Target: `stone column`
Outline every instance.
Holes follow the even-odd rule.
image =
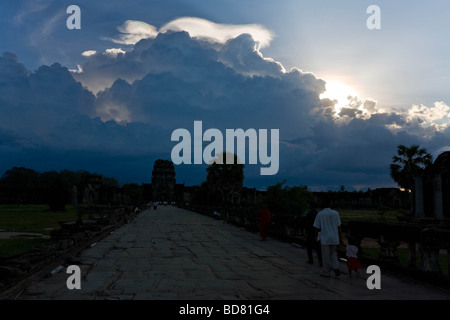
[[[408,260],[409,266],[414,267],[416,267],[416,243],[413,241],[409,241],[408,244]]]
[[[438,174],[433,177],[433,189],[434,213],[434,217],[438,219],[444,219],[443,208],[442,187],[442,183],[441,176],[442,175]]]
[[[434,228],[429,228],[421,231],[420,236],[420,247],[419,249],[421,257],[421,261],[420,270],[429,272],[440,273],[442,272],[439,263],[439,256],[440,248],[442,243],[442,239],[440,236],[440,232]]]
[[[424,202],[423,197],[424,199],[423,188],[423,178],[422,176],[418,176],[416,177],[415,178],[415,186],[414,190],[415,194],[415,211],[414,213],[416,218],[420,218],[425,217],[424,208]]]

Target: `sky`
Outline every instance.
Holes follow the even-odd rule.
[[[171,159],[173,149],[181,140],[173,142],[172,135],[176,129],[186,129],[194,138],[194,121],[201,121],[203,130],[215,129],[222,134],[225,146],[227,129],[279,130],[279,137],[266,142],[277,147],[278,169],[275,174],[262,175],[260,168],[266,166],[260,158],[254,163],[245,162],[245,186],[263,189],[283,180],[289,185],[306,185],[312,190],[338,190],[342,184],[347,190],[397,186],[389,174],[389,166],[399,144],[408,145],[419,144],[435,157],[450,149],[450,101],[449,22],[450,3],[446,1],[379,1],[219,0],[119,1],[3,0],[0,6],[0,174],[15,166],[22,166],[40,171],[59,170],[86,170],[117,178],[120,183],[149,183],[155,159]],[[195,185],[205,180],[207,163],[182,163],[175,166],[177,183]],[[371,4],[379,7],[379,29],[369,29],[367,23],[374,13],[366,11]],[[80,7],[80,19],[67,9],[71,4]],[[79,22],[80,29],[68,29],[67,20]],[[258,145],[249,152],[263,153],[262,145]]]

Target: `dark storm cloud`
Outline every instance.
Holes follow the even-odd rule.
[[[377,110],[376,101],[353,98],[347,106],[336,113],[330,100],[319,98],[325,87],[325,81],[299,69],[285,70],[280,63],[263,56],[258,45],[249,34],[242,34],[223,42],[215,42],[194,38],[185,32],[167,32],[138,42],[127,52],[118,49],[101,52],[86,52],[86,63],[80,65],[80,72],[71,72],[59,64],[44,66],[33,72],[28,71],[12,53],[5,53],[0,59],[0,138],[1,171],[7,170],[12,160],[5,161],[7,154],[18,163],[22,159],[40,166],[60,166],[54,169],[73,168],[77,164],[89,170],[94,167],[125,177],[141,182],[139,172],[149,172],[156,157],[169,158],[174,143],[170,141],[171,132],[179,127],[192,131],[194,119],[203,121],[204,130],[211,128],[226,129],[280,129],[280,170],[277,176],[262,180],[253,166],[247,166],[246,180],[265,185],[287,179],[289,183],[314,185],[341,185],[368,186],[372,184],[385,185],[391,183],[388,167],[397,145],[418,143],[433,152],[445,146],[450,134],[448,129],[437,131],[430,127],[424,128],[420,118],[398,113],[390,113]],[[190,185],[189,172],[198,176],[198,167],[179,166],[176,173]]]
[[[42,66],[35,72],[28,72],[23,65],[19,63],[14,54],[6,53],[0,58],[0,111],[2,115],[0,122],[1,127],[16,132],[28,132],[42,135],[48,133],[56,125],[75,115],[84,114],[92,115],[95,110],[94,106],[95,98],[90,91],[84,89],[80,83],[74,80],[71,74],[67,69],[56,63],[51,66]]]
[[[228,40],[219,52],[219,59],[224,65],[228,66],[237,72],[246,75],[271,76],[278,77],[284,70],[283,66],[279,63],[271,59],[264,58],[260,52],[256,49],[257,45],[252,37],[248,34],[243,34],[235,38]]]
[[[325,82],[308,73],[295,69],[285,72],[280,64],[270,59],[265,59],[255,48],[257,43],[248,35],[242,35],[221,45],[193,39],[185,32],[160,34],[154,39],[141,40],[133,51],[117,58],[121,67],[127,69],[125,61],[129,59],[131,66],[135,65],[138,50],[142,67],[138,70],[148,70],[145,76],[131,83],[117,79],[112,86],[98,93],[97,106],[98,114],[105,120],[109,119],[131,121],[141,121],[152,124],[157,124],[172,128],[191,126],[194,120],[203,120],[210,126],[220,128],[281,128],[286,136],[296,136],[309,130],[308,126],[313,118],[308,112],[315,107],[325,105],[318,97],[324,90]],[[82,66],[83,70],[89,69],[89,64]],[[79,78],[84,73],[75,75]],[[247,64],[249,69],[244,69]]]

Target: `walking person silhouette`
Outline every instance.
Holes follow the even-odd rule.
[[[328,207],[318,212],[313,225],[316,229],[320,230],[320,238],[322,253],[323,270],[320,276],[326,277],[330,277],[331,271],[334,271],[336,277],[340,275],[338,256],[337,258],[337,249],[339,244],[343,244],[341,228],[341,222],[339,214],[336,210],[331,209],[332,205],[331,200]]]
[[[313,225],[318,212],[317,209],[317,204],[311,201],[310,206],[310,210],[305,214],[306,220],[306,229],[305,227],[306,235],[306,239],[307,255],[308,259],[307,262],[312,265],[314,260],[313,257],[313,252],[316,251],[318,261],[320,266],[322,266],[322,255],[320,241],[318,238],[318,234],[317,230]]]

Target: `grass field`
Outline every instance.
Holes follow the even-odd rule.
[[[27,252],[33,248],[39,245],[47,243],[50,240],[41,238],[22,238],[18,238],[0,239],[0,256],[5,258],[10,257]]]
[[[52,229],[59,227],[58,221],[69,220],[76,220],[76,212],[73,206],[67,206],[66,211],[62,212],[49,211],[48,205],[0,205],[0,231],[5,232],[17,232],[36,233],[37,237],[23,236],[16,236],[5,239],[0,239],[0,257],[9,257],[29,251],[32,248],[50,240],[41,238],[38,235],[50,235]]]
[[[67,220],[76,220],[76,212],[73,206],[68,206],[64,212],[49,211],[48,205],[0,205],[0,228],[2,231],[17,232],[29,232],[38,233],[46,235],[50,234],[51,229],[59,227],[58,221]]]

